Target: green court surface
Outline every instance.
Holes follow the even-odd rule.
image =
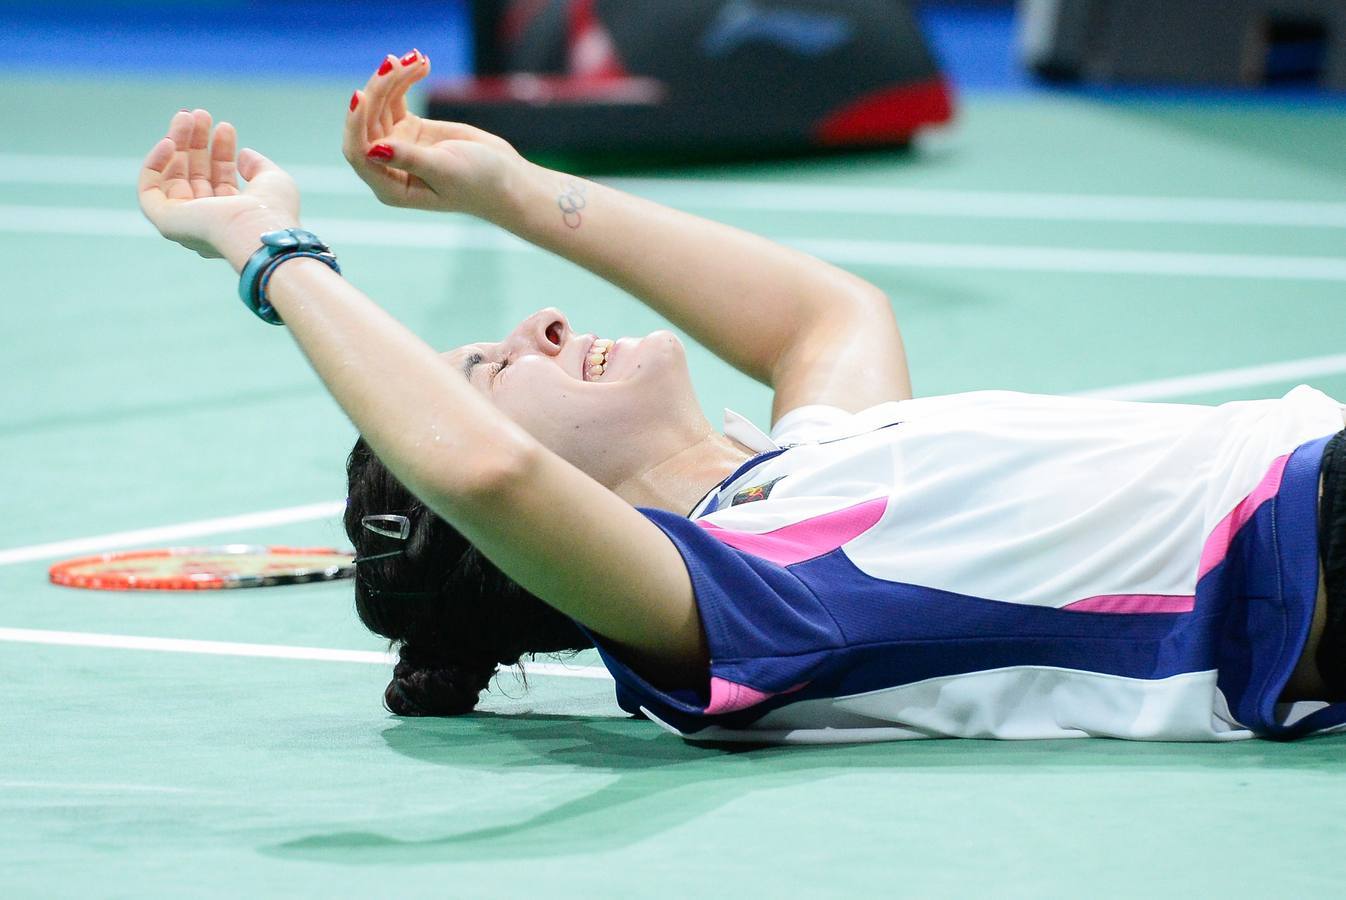
[[[621,714],[590,656],[529,677],[501,676],[478,714],[450,720],[399,720],[381,709],[385,647],[355,620],[349,583],[194,595],[81,592],[46,584],[50,561],[105,546],[233,542],[344,545],[337,514],[353,432],[281,329],[262,326],[239,305],[230,271],[157,238],[133,205],[137,162],[179,106],[204,105],[300,178],[307,224],[338,248],[347,276],[436,346],[498,339],[529,312],[554,304],[582,331],[639,336],[666,323],[598,279],[471,222],[381,208],[343,168],[337,143],[350,84],[305,81],[282,95],[257,82],[8,79],[0,111],[0,218],[3,510],[0,525],[0,891],[6,897],[287,895],[434,897],[855,896],[1328,896],[1345,874],[1346,738],[1222,745],[955,741],[729,751],[696,747]],[[886,289],[903,328],[918,395],[997,387],[1205,403],[1279,395],[1302,381],[1346,398],[1346,111],[1041,94],[967,99],[958,128],[912,153],[661,171],[624,178],[633,191],[818,251]],[[767,428],[770,393],[689,344],[695,383],[713,424],[728,405]],[[356,651],[329,658],[293,648]]]

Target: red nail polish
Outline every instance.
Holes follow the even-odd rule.
[[[391,160],[393,157],[393,150],[389,145],[383,144],[376,144],[367,151],[367,158],[378,160]]]
[[[385,59],[377,71],[377,74],[381,76],[387,74],[392,70],[393,66],[392,62],[385,58]]]
[[[359,101],[358,92],[353,92],[350,101],[349,108],[352,112],[356,109]]]
[[[412,65],[419,59],[419,51],[414,49],[401,58],[401,64],[405,67]]]

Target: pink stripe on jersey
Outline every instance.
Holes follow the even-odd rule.
[[[1258,485],[1218,523],[1205,542],[1199,563],[1197,581],[1221,563],[1227,555],[1232,542],[1240,530],[1253,516],[1261,505],[1278,493],[1290,454],[1275,459]],[[1128,614],[1151,613],[1187,613],[1195,607],[1194,595],[1101,595],[1069,603],[1061,608],[1068,611]]]
[[[762,534],[730,530],[703,520],[696,520],[696,524],[727,545],[783,565],[791,564],[814,558],[832,551],[862,534],[878,522],[886,509],[888,498],[882,497],[785,526]]]
[[[1248,496],[1231,510],[1209,535],[1202,552],[1197,576],[1198,580],[1226,558],[1231,543],[1238,532],[1253,516],[1261,505],[1278,493],[1285,468],[1291,455],[1287,454],[1274,460],[1260,482]]]
[[[1195,597],[1191,595],[1102,595],[1073,602],[1061,608],[1070,611],[1127,614],[1152,613],[1182,613],[1189,612],[1194,608]]]
[[[722,714],[737,711],[757,704],[773,696],[747,686],[712,676],[710,680],[710,701],[705,710],[706,715]]]
[[[733,712],[753,706],[779,694],[789,694],[802,690],[809,682],[801,683],[781,692],[773,693],[763,692],[745,685],[712,676],[710,680],[710,701],[704,712],[709,715]]]

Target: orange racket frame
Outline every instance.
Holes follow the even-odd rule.
[[[63,586],[99,590],[149,590],[190,591],[261,587],[324,581],[354,577],[353,554],[330,548],[302,548],[233,544],[213,547],[185,547],[113,552],[59,562],[49,569],[50,582]]]

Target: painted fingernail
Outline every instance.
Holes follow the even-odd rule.
[[[391,60],[385,58],[385,59],[377,71],[377,74],[381,76],[389,73],[393,67]]]
[[[356,109],[359,101],[358,91],[353,93],[350,99],[349,108],[352,112]]]
[[[405,67],[412,65],[419,59],[419,50],[414,49],[401,58],[401,64]]]
[[[389,145],[383,144],[376,144],[367,151],[367,158],[386,161],[393,159],[393,150]]]

